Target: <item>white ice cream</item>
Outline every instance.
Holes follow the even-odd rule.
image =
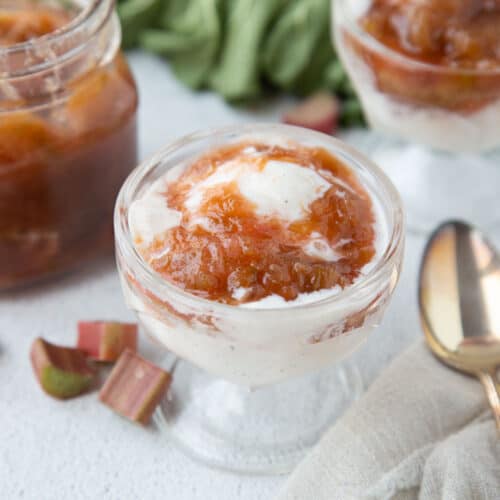
[[[135,289],[131,288],[122,274],[124,293],[128,306],[136,312],[145,331],[170,351],[210,373],[237,384],[254,388],[282,381],[329,365],[346,357],[363,343],[373,329],[379,324],[397,277],[396,267],[391,278],[392,284],[384,279],[362,293],[358,293],[348,301],[319,308],[292,310],[286,314],[279,310],[257,310],[235,307],[221,314],[218,310],[221,304],[214,303],[213,310],[206,304],[190,305],[168,296],[169,304],[182,314],[196,313],[201,316],[210,315],[216,328],[215,332],[209,325],[202,322],[189,324],[166,309],[160,310],[152,308],[152,303]],[[347,332],[344,329],[349,316],[365,309],[370,305],[372,311],[364,320],[363,325]],[[267,303],[281,300],[281,306],[285,306],[282,298],[266,297]]]
[[[257,215],[265,216],[276,216],[286,222],[292,222],[305,216],[312,202],[321,197],[333,185],[311,169],[302,168],[296,164],[270,160],[261,170],[255,162],[243,162],[229,161],[221,166],[211,175],[203,181],[193,186],[185,203],[185,208],[195,215],[210,189],[216,186],[236,181],[241,194],[255,205]],[[181,213],[168,207],[164,194],[169,183],[176,179],[179,174],[178,169],[174,176],[168,175],[158,180],[137,200],[132,203],[129,212],[129,224],[134,239],[148,243],[152,241],[156,235],[160,235],[167,230],[180,224]],[[314,255],[320,255],[322,250],[318,247],[311,250]],[[331,251],[323,246],[326,261]],[[194,219],[199,223],[204,224],[202,217]]]
[[[165,197],[158,192],[152,192],[140,200],[134,202],[129,212],[129,223],[134,239],[141,242],[148,244],[154,241],[155,236],[163,233],[169,229],[179,225],[181,221],[181,213],[168,207],[166,203]]]
[[[292,163],[277,161],[268,161],[263,169],[259,169],[255,162],[229,161],[218,168],[215,173],[202,182],[193,187],[185,205],[191,212],[196,212],[209,189],[217,185],[236,181],[241,194],[255,205],[257,214],[263,216],[277,216],[284,221],[291,222],[303,218],[306,214],[311,203],[322,196],[332,185],[313,170],[304,168]]]
[[[373,128],[393,137],[403,138],[409,141],[429,146],[437,150],[456,152],[485,152],[490,151],[500,146],[500,137],[498,133],[500,126],[500,100],[488,105],[483,109],[474,113],[466,115],[436,108],[418,108],[402,103],[379,91],[373,82],[365,78],[360,78],[360,94],[368,120]]]

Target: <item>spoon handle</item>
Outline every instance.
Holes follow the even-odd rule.
[[[489,402],[494,415],[495,416],[497,429],[500,433],[500,392],[497,384],[495,378],[496,378],[494,374],[486,372],[479,372],[478,377],[482,383],[488,397]]]

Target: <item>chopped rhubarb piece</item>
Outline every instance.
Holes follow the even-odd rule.
[[[70,126],[74,134],[93,133],[97,130],[102,130],[106,131],[113,127],[121,124],[124,116],[128,116],[129,110],[136,105],[136,96],[135,89],[130,84],[130,76],[120,57],[117,64],[118,72],[112,65],[102,69],[88,72],[83,78],[75,80],[72,84],[72,90],[66,109]]]
[[[120,323],[116,322],[95,321],[91,322],[78,322],[78,348],[84,351],[91,357],[100,361],[112,362],[116,361],[125,349],[129,349],[135,352],[137,349],[137,336],[138,328],[136,324]]]
[[[171,381],[171,375],[165,371],[131,351],[127,349],[120,357],[99,394],[99,400],[121,415],[133,421],[144,425],[148,424],[155,409],[169,388]]]
[[[32,345],[30,355],[33,368],[42,388],[50,395],[62,399],[74,397],[86,391],[95,379],[96,373],[94,369],[89,366],[85,355],[81,350],[58,346],[50,343],[41,338],[36,338]]]
[[[287,124],[299,126],[315,130],[329,134],[332,134],[337,128],[340,112],[340,106],[338,100],[331,94],[324,92],[320,92],[310,97],[284,115],[282,121]]]
[[[56,144],[58,140],[56,133],[40,118],[32,114],[25,112],[20,112],[10,113],[5,113],[0,122],[0,164],[4,165],[15,165],[26,161],[25,158],[35,158],[50,145]]]

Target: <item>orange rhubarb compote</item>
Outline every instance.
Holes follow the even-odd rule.
[[[426,63],[468,68],[500,67],[500,0],[374,0],[370,8],[360,20],[364,29],[384,44],[405,55]]]
[[[129,215],[130,225],[137,249],[152,269],[169,281],[193,295],[232,305],[258,301],[274,295],[291,302],[301,295],[328,289],[342,289],[352,284],[375,255],[375,216],[370,196],[359,183],[354,173],[337,158],[321,147],[308,147],[293,143],[271,145],[259,142],[244,142],[213,149],[186,165],[180,165],[155,182],[143,196],[132,204]]]
[[[374,52],[354,41],[356,48],[372,65],[381,89],[413,103],[440,107],[456,111],[469,112],[479,109],[493,100],[499,98],[500,70],[500,0],[373,0],[369,8],[359,20],[360,27],[388,48],[418,63],[461,71],[480,71],[480,74],[451,73],[437,76],[424,66],[415,68],[411,73],[403,68],[400,62]],[[490,71],[497,72],[495,76],[486,73]]]
[[[6,46],[21,43],[52,33],[69,22],[71,15],[68,11],[39,6],[34,5],[30,8],[25,8],[13,10],[2,10],[0,6],[0,46]]]

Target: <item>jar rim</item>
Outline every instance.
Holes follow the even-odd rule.
[[[331,0],[333,5],[332,16],[333,20],[332,27],[333,32],[338,29],[344,28],[348,31],[350,35],[357,37],[368,49],[385,57],[401,64],[417,69],[445,75],[477,76],[496,75],[500,74],[500,67],[492,69],[450,67],[437,64],[428,63],[412,58],[397,51],[386,45],[362,28],[357,21],[359,18],[355,16],[352,10],[352,5],[349,0]],[[342,16],[342,22],[338,21],[339,16]],[[335,26],[335,24],[342,24],[342,26]]]
[[[39,72],[48,70],[53,66],[61,63],[74,57],[83,50],[89,39],[96,35],[106,24],[114,12],[115,0],[89,0],[77,14],[68,23],[54,31],[33,39],[6,46],[0,46],[0,78],[18,78],[28,76]],[[45,48],[52,56],[54,47],[60,47],[62,52],[49,60],[43,58],[41,62],[35,61],[14,72],[8,70],[9,59],[25,53],[43,53]]]
[[[160,297],[171,295],[180,297],[192,306],[205,307],[210,309],[242,314],[274,314],[279,311],[300,311],[342,303],[359,293],[362,289],[387,277],[388,272],[392,275],[393,264],[398,260],[404,246],[404,232],[405,224],[402,201],[398,192],[386,174],[374,163],[345,142],[322,133],[290,125],[257,123],[208,129],[194,132],[168,144],[157,153],[134,169],[124,183],[117,197],[114,214],[115,243],[117,254],[123,257],[127,266],[131,265],[139,278],[140,284]],[[335,152],[342,153],[342,158],[350,169],[353,164],[357,164],[370,174],[384,191],[393,216],[388,232],[387,243],[376,263],[366,275],[362,275],[357,281],[334,295],[312,302],[290,305],[286,307],[261,307],[243,308],[207,299],[191,294],[165,279],[148,266],[135,247],[128,223],[128,208],[134,199],[135,190],[146,177],[169,156],[189,145],[205,139],[219,138],[232,134],[242,135],[260,133],[282,134],[286,137],[298,133],[305,138],[328,144]]]

